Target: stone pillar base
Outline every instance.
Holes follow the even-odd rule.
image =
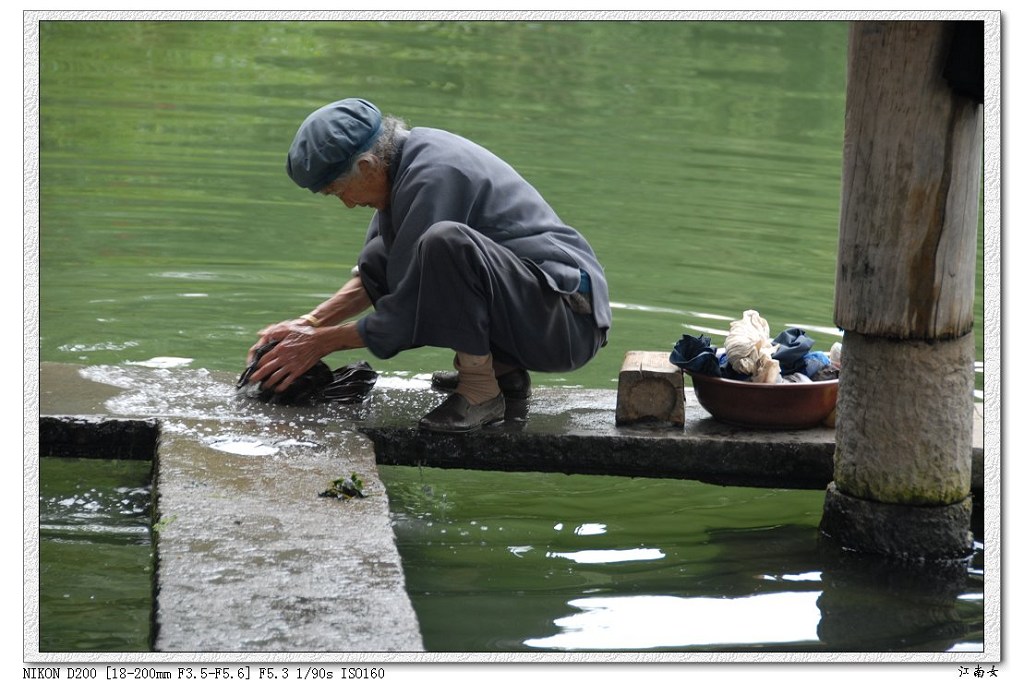
[[[973,536],[971,532],[972,497],[968,496],[963,501],[949,505],[925,506],[890,504],[856,498],[842,493],[833,481],[827,488],[820,531],[844,548],[856,551],[901,558],[912,561],[961,560],[969,556],[973,549]]]
[[[950,341],[894,340],[864,335],[847,330],[843,337],[841,386],[838,394],[834,480],[842,492],[862,499],[913,506],[954,505],[970,494],[973,434],[974,346],[972,333]]]

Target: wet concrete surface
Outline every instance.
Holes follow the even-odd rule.
[[[422,433],[415,427],[419,417],[443,399],[423,378],[382,377],[367,403],[360,406],[279,407],[240,401],[232,395],[235,376],[185,368],[139,367],[85,367],[44,363],[40,369],[40,424],[49,434],[53,421],[83,425],[118,421],[158,422],[160,430],[156,475],[156,532],[158,561],[155,650],[178,652],[411,652],[423,650],[417,621],[404,587],[404,576],[389,518],[387,493],[379,478],[376,464],[685,478],[726,485],[824,489],[831,480],[834,428],[795,431],[747,430],[711,419],[687,388],[685,427],[650,425],[615,427],[615,391],[538,387],[530,401],[508,405],[505,421],[473,434],[457,436]],[[365,482],[366,498],[346,500],[318,496],[334,480],[354,473]],[[981,408],[975,416],[973,490],[980,496],[983,486]]]
[[[305,415],[302,411],[233,403],[232,377],[143,368],[127,371],[44,364],[40,370],[40,439],[58,422],[72,423],[74,433],[85,425],[114,424],[96,432],[116,452],[116,432],[132,433],[131,423],[158,420],[160,431],[155,480],[157,573],[155,589],[154,650],[179,653],[349,652],[366,653],[414,652],[423,650],[417,619],[405,590],[404,575],[390,523],[387,495],[377,473],[371,441],[350,427],[360,409]],[[319,496],[334,480],[354,473],[363,480],[366,497],[347,500]]]
[[[223,434],[218,423],[198,421],[191,432],[164,436],[158,470],[158,578],[156,650],[197,652],[252,651],[366,652],[422,650],[418,625],[404,588],[404,576],[390,524],[386,493],[378,478],[371,445],[351,431],[326,429],[313,434],[297,425],[276,428],[273,440],[246,441],[246,429],[234,429],[236,437]],[[363,479],[366,497],[346,500],[318,496],[332,481],[355,472]],[[217,441],[201,436],[218,433]]]

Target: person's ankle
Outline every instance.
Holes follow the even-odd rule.
[[[460,394],[472,405],[479,405],[500,395],[501,391],[495,375],[490,354],[483,356],[472,355],[459,352],[456,359],[456,364],[459,374],[459,379],[455,392]]]

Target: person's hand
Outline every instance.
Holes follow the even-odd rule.
[[[330,352],[321,342],[320,338],[327,330],[314,328],[301,320],[293,320],[274,324],[260,331],[260,339],[249,351],[248,358],[250,363],[256,349],[272,341],[279,342],[274,348],[264,354],[257,369],[248,380],[253,383],[262,383],[263,388],[270,388],[278,392],[283,391],[321,359]]]
[[[246,363],[249,364],[253,361],[256,351],[261,347],[273,341],[278,341],[282,340],[292,332],[294,328],[301,326],[308,325],[303,319],[290,319],[266,327],[259,331],[260,336],[257,342],[250,347],[247,356]]]

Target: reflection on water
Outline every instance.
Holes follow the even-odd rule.
[[[979,539],[971,565],[910,567],[839,551],[818,537],[823,493],[719,487],[696,482],[382,467],[410,592],[429,651],[642,650],[715,651],[980,651],[983,628],[983,547]]]
[[[151,496],[149,462],[58,458],[43,458],[40,463],[39,525],[40,607],[39,652],[79,651],[148,651],[153,580],[153,556],[150,535]]]
[[[550,558],[563,558],[579,564],[606,564],[620,562],[630,562],[661,559],[665,557],[664,553],[655,548],[634,548],[632,549],[586,550],[571,552],[549,552],[545,555]]]
[[[703,646],[716,646],[724,649],[746,645],[773,645],[787,643],[814,642],[817,638],[815,626],[819,616],[816,600],[819,594],[811,592],[779,592],[738,598],[686,597],[655,595],[643,595],[603,598],[582,598],[568,601],[568,606],[580,612],[553,621],[562,630],[554,636],[524,641],[528,647],[559,650],[646,650]],[[776,615],[770,619],[764,619],[769,614]]]

